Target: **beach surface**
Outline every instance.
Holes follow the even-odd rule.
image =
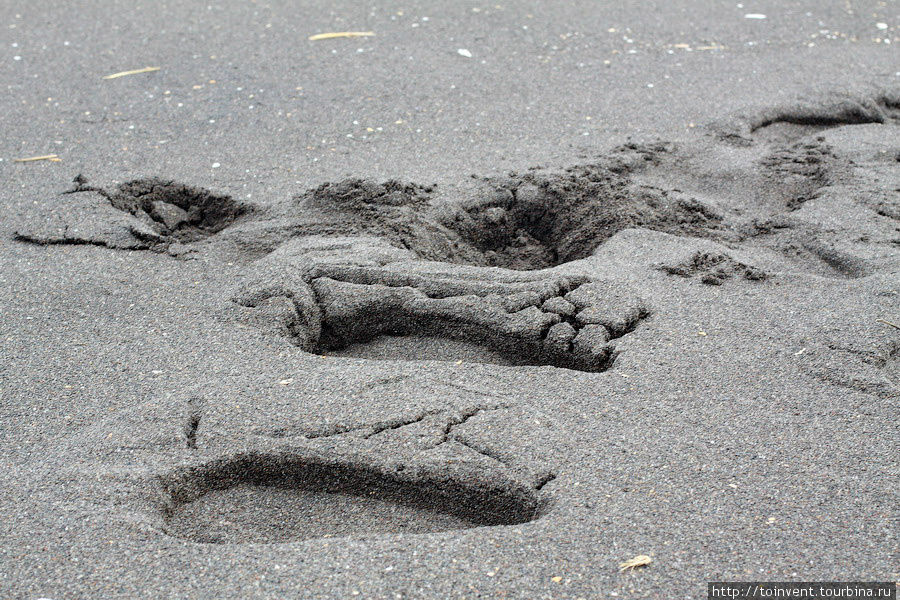
[[[849,1],[475,3],[227,2],[137,4],[95,0],[73,7],[42,2],[0,5],[0,178],[0,468],[0,598],[699,598],[710,581],[896,581],[900,579],[898,410],[900,406],[900,18],[896,2]],[[328,32],[366,33],[311,40]]]

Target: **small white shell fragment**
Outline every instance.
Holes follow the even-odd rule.
[[[765,19],[767,18],[765,14],[755,13],[750,13],[743,16],[747,19]]]
[[[457,53],[462,56],[468,58],[472,58],[472,54],[469,50],[464,48],[457,49]]]

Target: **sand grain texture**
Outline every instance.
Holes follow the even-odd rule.
[[[610,3],[366,6],[335,2],[155,6],[8,6],[0,9],[6,59],[1,119],[0,344],[0,596],[12,598],[597,598],[695,598],[717,580],[897,580],[898,438],[900,319],[900,92],[896,80],[896,14],[881,2],[773,2],[739,8],[686,0],[645,9]],[[373,31],[373,36],[310,42],[308,36],[327,31]],[[102,76],[147,64],[161,69],[105,81]],[[14,158],[52,154],[61,160],[15,163]],[[642,567],[619,571],[639,556]]]

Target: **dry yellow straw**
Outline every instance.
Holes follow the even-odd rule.
[[[315,41],[329,39],[349,37],[370,37],[375,35],[375,33],[371,31],[348,31],[344,32],[333,32],[317,34],[308,37],[309,41]]]
[[[639,555],[619,564],[620,572],[623,572],[629,569],[633,571],[635,568],[642,567],[649,565],[652,561],[651,557],[644,555]]]
[[[14,159],[14,162],[30,162],[48,160],[48,161],[57,162],[61,161],[56,154],[50,154],[48,155],[37,156],[31,157]]]
[[[106,80],[113,79],[125,76],[149,72],[159,71],[161,67],[144,67],[144,68],[120,72],[109,75],[102,77]]]
[[[879,319],[881,318],[877,319],[876,320],[876,321],[890,326],[895,328],[900,329],[900,325],[898,325],[892,322],[885,319]]]

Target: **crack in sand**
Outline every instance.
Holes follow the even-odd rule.
[[[192,398],[187,401],[188,414],[184,428],[184,432],[187,448],[192,449],[197,449],[197,434],[203,415],[202,400],[198,398]]]
[[[512,405],[506,404],[496,404],[492,405],[477,405],[464,410],[453,415],[445,422],[440,433],[440,437],[437,442],[426,449],[433,449],[451,440],[452,430],[457,427],[465,423],[471,418],[484,411],[502,410],[512,408]],[[453,441],[459,441],[454,438]],[[475,452],[483,453],[477,450]]]
[[[425,409],[420,411],[409,417],[399,417],[371,423],[344,424],[328,425],[318,429],[311,430],[302,426],[285,427],[270,429],[260,429],[252,432],[257,435],[276,438],[303,437],[310,440],[339,436],[356,432],[366,432],[360,437],[367,439],[382,433],[395,430],[424,421],[429,417],[449,413],[454,409],[448,407],[443,408]],[[479,405],[475,407],[463,410],[458,417],[450,417],[444,426],[442,443],[446,438],[453,426],[461,424],[482,410],[493,410],[510,407],[510,405]]]

